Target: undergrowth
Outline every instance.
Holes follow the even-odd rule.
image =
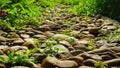
[[[0,5],[0,9],[1,9],[5,12],[6,12],[5,16],[3,18],[2,12],[0,12],[0,24],[1,28],[0,29],[8,29],[12,30],[26,28],[24,27],[29,27],[29,25],[37,25],[35,26],[41,25],[44,23],[40,22],[39,18],[41,15],[41,10],[45,11],[47,7],[48,8],[51,8],[59,4],[70,5],[74,6],[72,7],[70,11],[73,13],[77,14],[78,15],[84,15],[88,16],[92,14],[100,14],[108,16],[112,18],[117,19],[119,20],[120,18],[120,13],[119,15],[120,10],[118,9],[120,9],[119,4],[120,0],[98,0],[100,1],[96,0],[1,0]]]
[[[40,11],[44,8],[44,9],[48,7],[52,7],[56,5],[58,2],[57,0],[41,0],[43,1],[39,0],[38,1],[36,0],[2,0],[0,3],[0,9],[3,9],[1,10],[7,13],[7,15],[5,16],[1,16],[2,13],[0,11],[0,24],[1,28],[0,29],[6,30],[10,29],[8,30],[13,30],[17,29],[18,30],[23,28],[28,27],[31,25],[33,25],[38,26],[43,24],[44,23],[40,22],[39,18],[41,15]]]
[[[78,5],[80,1],[81,0],[60,0],[61,5],[62,4],[69,5]]]
[[[4,25],[9,28],[15,27],[11,30],[16,29],[20,29],[25,27],[29,25],[29,24],[36,25],[41,24],[41,22],[36,18],[40,16],[40,6],[39,8],[35,2],[35,0],[14,0],[16,1],[12,0],[2,0],[0,3],[0,8],[9,14],[3,19],[2,18],[0,23],[3,24],[2,27]]]
[[[7,58],[0,56],[0,60],[2,60],[2,62],[0,62],[8,66],[21,65],[25,65],[26,67],[27,64],[31,64],[31,62],[36,63],[35,58],[33,58],[29,57],[31,53],[31,50],[27,50],[25,54],[24,54],[21,52],[13,52],[15,51],[9,52],[7,53],[8,57],[9,58]]]
[[[84,15],[88,16],[92,14],[99,14],[111,17],[112,18],[116,19],[120,21],[119,18],[120,20],[120,13],[119,15],[120,10],[118,9],[120,9],[119,5],[120,7],[119,1],[120,3],[120,0],[98,0],[100,1],[96,0],[80,0],[79,4],[74,6],[70,11],[73,13],[80,15]]]

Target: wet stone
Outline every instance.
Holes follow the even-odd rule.
[[[108,60],[112,59],[112,57],[108,55],[103,55],[101,56],[103,60]]]
[[[104,46],[102,45],[107,45],[108,44],[106,40],[100,40],[96,42],[96,46],[99,47]]]
[[[68,47],[68,50],[71,51],[75,50],[75,48],[73,47]]]
[[[7,38],[6,38],[2,36],[0,36],[0,42],[4,41],[2,42],[7,41]]]
[[[38,60],[36,61],[41,63],[43,60],[44,59],[48,56],[47,55],[38,53],[36,53],[31,56],[37,59]]]
[[[88,59],[83,61],[83,65],[90,66],[95,66],[93,65],[97,62],[96,61],[92,59]]]
[[[1,45],[6,45],[8,43],[6,42],[0,42]]]
[[[87,51],[85,50],[87,50],[86,47],[87,49],[86,45],[87,44],[83,44],[79,43],[73,47],[77,50]]]
[[[81,66],[79,67],[77,68],[92,68],[94,67],[86,66]]]
[[[20,45],[24,43],[24,41],[20,38],[16,38],[13,42],[14,45]]]
[[[22,66],[14,66],[12,67],[10,68],[28,68],[30,67]]]
[[[56,55],[58,56],[57,57],[63,60],[70,58],[72,55],[69,53],[60,53]]]
[[[109,65],[110,66],[120,66],[120,58],[116,58],[114,59],[103,62]]]
[[[31,36],[33,36],[35,33],[31,31],[29,31],[27,32],[25,33]]]
[[[102,60],[102,59],[99,55],[95,54],[91,54],[83,53],[81,56],[85,59],[91,59],[98,60]]]
[[[24,39],[26,38],[30,38],[31,37],[27,34],[23,34],[19,35]]]
[[[27,50],[28,48],[25,46],[14,46],[10,47],[10,50],[13,51],[23,50]]]
[[[4,54],[2,50],[0,50],[0,55],[3,55]]]
[[[25,41],[22,46],[25,46],[29,48],[34,48],[38,46],[36,45],[33,38],[27,38],[29,39],[24,39]]]
[[[43,26],[39,26],[37,29],[44,32],[46,31],[50,31],[51,30],[49,26],[47,25],[41,25]]]
[[[46,38],[46,36],[38,34],[37,34],[32,37],[36,38]]]
[[[78,66],[78,65],[75,61],[69,60],[60,60],[54,57],[47,56],[49,57],[46,57],[43,61],[41,65],[43,66],[41,67],[48,68],[48,67],[51,68],[59,67],[62,68],[70,68]]]
[[[69,42],[65,41],[59,41],[59,43],[68,47],[72,46]]]
[[[96,36],[99,34],[99,29],[101,28],[97,27],[89,27],[88,29],[90,33]]]
[[[70,52],[73,56],[79,55],[80,54],[84,52],[80,50],[74,50]]]
[[[73,57],[68,58],[68,60],[72,60],[78,62],[76,63],[81,64],[82,63],[84,59],[81,57],[77,56],[73,56]]]
[[[7,67],[3,64],[0,64],[0,68],[5,68]]]

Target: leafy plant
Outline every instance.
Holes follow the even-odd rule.
[[[102,38],[108,41],[106,42],[111,42],[115,41],[120,42],[120,32],[117,30],[113,31],[110,31],[108,34],[107,33],[105,37]]]
[[[65,40],[69,42],[69,43],[73,45],[77,43],[75,39],[71,37],[72,38],[68,38]]]
[[[108,65],[102,62],[102,61],[98,61],[94,64],[94,68],[108,68]]]
[[[9,38],[12,38],[14,36],[11,34],[7,34],[8,39]]]
[[[36,47],[31,51],[34,52],[40,52],[41,44],[41,40],[40,40],[36,38],[33,39],[33,40],[35,44],[37,47]]]
[[[40,26],[41,22],[36,18],[40,16],[40,7],[36,5],[35,0],[15,0],[17,1],[11,0],[2,0],[2,2],[0,4],[0,8],[3,9],[8,12],[8,14],[6,18],[4,19],[6,20],[1,20],[7,23],[3,25],[5,25],[9,23],[11,24],[8,26],[14,27],[14,29],[19,29],[23,28],[27,26],[27,24],[31,24],[36,25],[37,24],[38,25],[39,24]],[[0,23],[2,23],[1,21]]]
[[[94,47],[90,45],[88,45],[86,49],[90,51],[94,49]]]
[[[36,38],[33,39],[33,40],[38,47],[40,48],[41,42],[42,41]]]
[[[11,25],[10,23],[5,20],[1,20],[0,18],[0,29],[4,30],[9,31],[13,31],[14,29]],[[7,29],[8,30],[6,30],[6,29]]]
[[[0,58],[2,61],[2,63],[7,64],[11,66],[16,65],[14,64],[21,65],[26,65],[26,64],[31,62],[35,62],[35,59],[34,58],[30,58],[29,56],[31,52],[30,50],[27,50],[25,54],[25,55],[21,52],[19,52],[15,53],[14,51],[10,52],[8,52],[7,56],[8,54],[8,58],[5,58],[0,56]]]
[[[100,1],[96,0],[80,0],[78,5],[75,5],[74,8],[71,9],[72,12],[79,15],[86,15],[87,16],[93,14],[100,14],[111,17],[112,18],[116,19],[120,21],[119,18],[120,20],[120,13],[119,15],[120,10],[117,9],[120,9],[120,7],[117,6],[120,6],[119,2],[120,2],[119,0],[98,0]]]
[[[46,47],[43,52],[43,53],[47,55],[51,55],[56,56],[59,50],[59,49],[55,47],[53,48],[54,45],[53,42],[45,42]]]
[[[85,49],[89,50],[93,50],[94,49],[93,45],[97,42],[93,39],[91,39],[88,44],[87,48]]]

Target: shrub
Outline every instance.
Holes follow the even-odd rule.
[[[1,22],[0,23],[1,23],[7,26],[8,27],[14,27],[16,29],[20,29],[27,26],[28,24],[32,24],[37,25],[42,23],[36,18],[40,16],[40,7],[36,5],[38,4],[35,3],[35,0],[2,0],[0,3],[0,8],[8,12],[8,13],[7,17],[3,20],[0,20]],[[10,23],[9,24],[9,25],[6,24]]]
[[[55,47],[52,46],[56,46],[52,43],[54,42],[45,42],[46,47],[43,52],[44,54],[49,55],[56,56],[58,53],[59,49]]]
[[[78,5],[75,5],[71,11],[76,14],[80,15],[85,14],[86,15],[90,15],[90,14],[95,12],[96,5],[94,4],[96,3],[95,0],[81,0]]]
[[[72,12],[78,14],[79,15],[86,14],[84,15],[89,15],[94,13],[95,14],[100,14],[111,17],[112,18],[116,19],[120,19],[120,13],[119,15],[120,10],[118,9],[120,9],[119,5],[120,7],[119,1],[120,3],[120,0],[98,0],[100,1],[96,0],[81,0],[78,5],[74,6],[74,9],[73,7]]]

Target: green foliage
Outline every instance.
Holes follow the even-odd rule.
[[[33,39],[33,40],[35,44],[37,47],[35,47],[32,51],[33,53],[40,52],[41,44],[42,43],[41,40],[40,40],[36,38]]]
[[[94,49],[93,46],[89,45],[88,45],[86,49],[90,51]]]
[[[87,48],[86,49],[90,51],[94,49],[93,45],[97,42],[93,39],[91,39],[88,44]]]
[[[54,45],[53,42],[47,42],[45,43],[46,47],[43,52],[43,53],[47,55],[51,55],[56,56],[59,50],[59,49],[55,47],[53,48]]]
[[[79,4],[74,6],[75,7],[71,9],[72,12],[79,15],[87,15],[87,16],[91,14],[100,14],[111,17],[112,18],[118,19],[120,22],[119,18],[120,20],[120,13],[119,15],[120,10],[118,9],[120,9],[119,5],[120,7],[119,1],[120,3],[120,0],[98,0],[100,1],[96,0],[80,0]]]
[[[78,4],[80,0],[60,0],[61,5],[62,4],[69,5],[78,5]]]
[[[41,42],[42,41],[36,38],[33,39],[33,40],[38,47],[40,48]]]
[[[32,24],[36,25],[37,24],[38,25],[39,24],[40,26],[41,22],[36,18],[40,16],[40,7],[36,5],[38,4],[35,3],[35,0],[14,0],[16,1],[12,0],[2,0],[2,2],[0,4],[0,8],[3,9],[8,12],[8,13],[7,17],[3,20],[6,24],[3,25],[5,25],[9,23],[11,24],[8,26],[11,26],[15,28],[15,29],[19,29],[23,28],[27,26],[27,24]],[[0,22],[0,23],[4,24],[1,22]]]
[[[108,68],[108,65],[102,62],[102,61],[98,61],[94,64],[94,68]]]
[[[69,33],[73,30],[69,29],[66,29],[60,32],[62,34],[71,36],[71,33]]]
[[[78,5],[74,6],[74,9],[73,7],[71,11],[76,14],[81,15],[85,14],[83,15],[89,15],[96,12],[96,1],[94,0],[81,0]],[[97,9],[99,9],[98,7]]]
[[[14,51],[10,52],[8,52],[7,56],[8,54],[8,58],[5,58],[0,56],[0,58],[2,61],[2,63],[11,65],[12,66],[16,64],[19,65],[26,65],[26,64],[31,62],[35,62],[35,59],[34,58],[30,58],[29,56],[31,52],[31,50],[27,50],[25,54],[24,54],[21,52],[17,52],[15,53]]]
[[[14,30],[14,29],[11,25],[10,23],[5,20],[1,20],[0,18],[0,25],[1,29],[5,30],[8,29],[7,31]]]
[[[51,7],[55,6],[58,2],[59,4],[59,0],[38,0],[37,3],[38,5],[44,8]]]
[[[57,37],[52,36],[51,35],[50,40],[54,40],[57,41],[58,44],[60,40],[61,42],[61,39]]]
[[[71,38],[64,39],[67,41],[71,44],[73,45],[77,43],[75,39],[71,37]]]
[[[13,38],[14,36],[13,35],[8,33],[7,36],[7,38]]]
[[[89,41],[89,45],[93,45],[97,42],[93,39],[92,39]]]
[[[120,42],[120,31],[116,30],[115,31],[111,31],[107,34],[105,34],[107,35],[102,38],[106,40],[108,41],[106,42],[110,42],[108,43],[115,41]]]
[[[2,8],[8,5],[11,1],[12,0],[1,0],[0,4],[1,8]]]

